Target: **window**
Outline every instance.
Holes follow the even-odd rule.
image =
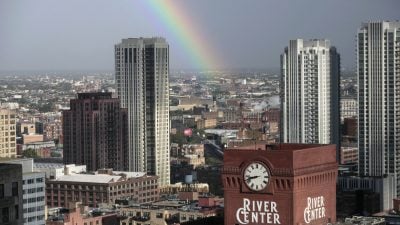
[[[3,199],[4,197],[4,184],[0,184],[0,199]]]
[[[18,205],[16,205],[14,206],[15,216],[16,221],[19,217],[19,209]]]
[[[12,182],[12,196],[18,196],[18,182]]]
[[[1,221],[5,223],[8,222],[9,222],[9,209],[10,208],[6,207],[2,209],[2,219]]]

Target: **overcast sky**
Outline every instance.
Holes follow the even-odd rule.
[[[114,45],[123,38],[131,37],[164,36],[170,44],[170,63],[172,69],[197,67],[185,56],[188,52],[174,33],[166,27],[162,27],[164,21],[157,21],[158,17],[150,18],[152,9],[146,9],[146,0],[0,0],[0,70],[114,70]],[[400,20],[400,0],[394,0],[264,0],[170,0],[183,9],[190,18],[189,24],[193,24],[207,41],[207,45],[213,49],[224,64],[216,66],[223,68],[279,68],[279,56],[290,39],[303,38],[323,38],[330,39],[332,44],[336,46],[342,57],[342,68],[355,68],[355,36],[357,29],[363,21],[388,20]]]

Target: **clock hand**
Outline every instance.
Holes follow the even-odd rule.
[[[260,177],[258,176],[252,176],[250,177],[249,177],[245,180],[246,182],[253,179]]]

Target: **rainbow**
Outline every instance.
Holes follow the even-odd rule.
[[[201,29],[194,24],[191,18],[186,14],[184,9],[178,4],[176,0],[143,0],[145,6],[149,8],[154,15],[152,16],[157,18],[157,22],[161,24],[166,31],[175,38],[182,46],[190,60],[193,68],[200,69],[214,69],[222,65],[215,51],[215,48],[211,48],[210,44],[201,34]]]

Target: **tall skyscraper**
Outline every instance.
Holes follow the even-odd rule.
[[[14,111],[4,108],[0,108],[0,158],[3,158],[16,157],[16,116]]]
[[[169,84],[168,80],[169,74],[169,46],[164,38],[131,38],[125,39],[115,46],[115,72],[118,96],[121,100],[122,107],[128,108],[129,128],[129,169],[132,171],[142,171],[152,175],[159,175],[159,183],[161,187],[170,183],[169,140]]]
[[[361,176],[383,176],[387,174],[391,174],[395,176],[397,181],[397,196],[400,196],[400,116],[400,22],[372,22],[370,23],[364,23],[358,31],[357,42],[357,67],[359,90],[358,97],[359,103],[358,132],[359,136],[358,140],[359,154],[359,172]]]
[[[340,58],[335,47],[330,46],[330,41],[326,40],[307,40],[298,39],[290,41],[289,45],[281,56],[281,113],[282,117],[281,122],[281,142],[294,143],[303,143],[334,144],[339,145],[339,127],[340,123],[339,100],[339,86]]]
[[[86,165],[89,171],[94,171],[104,168],[112,168],[115,170],[128,170],[128,141],[127,110],[120,107],[120,100],[117,98],[112,98],[111,93],[79,93],[77,99],[70,100],[70,110],[63,111],[64,159],[64,164],[73,164]]]

